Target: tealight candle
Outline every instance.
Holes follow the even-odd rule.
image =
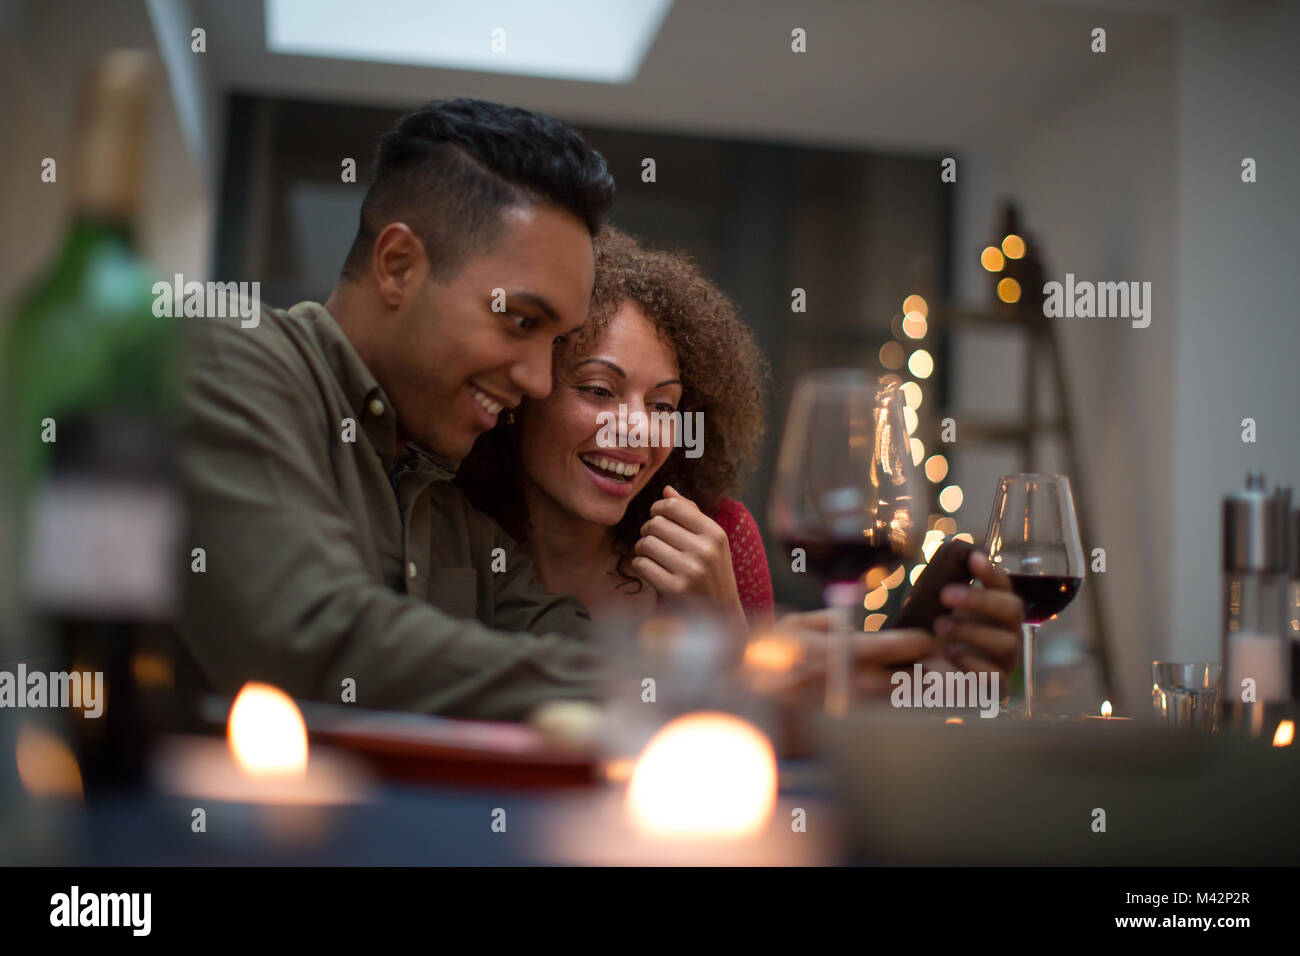
[[[177,795],[249,804],[327,805],[357,803],[366,800],[365,773],[358,762],[344,754],[313,750],[309,761],[306,729],[300,711],[289,696],[269,685],[249,683],[237,695],[228,720],[228,742],[198,737],[176,737],[164,740],[157,755],[154,774],[162,790]]]
[[[1099,715],[1083,715],[1084,719],[1103,721],[1128,721],[1134,719],[1129,717],[1122,717],[1112,716],[1112,707],[1108,699],[1102,703]]]

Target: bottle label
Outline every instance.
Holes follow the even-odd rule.
[[[25,588],[27,596],[39,611],[66,616],[164,621],[170,617],[176,605],[176,546],[183,513],[176,495],[166,487],[61,477],[45,484],[33,497]]]

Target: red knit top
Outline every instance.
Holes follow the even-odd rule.
[[[729,542],[733,569],[741,604],[751,623],[770,622],[774,614],[774,601],[772,581],[763,543],[756,521],[743,504],[727,497],[720,497],[711,517],[725,531]]]

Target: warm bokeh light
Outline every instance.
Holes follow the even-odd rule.
[[[744,682],[754,691],[761,694],[782,689],[787,686],[790,677],[799,667],[805,656],[804,642],[795,636],[777,631],[756,634],[746,645],[743,658],[742,669]],[[631,765],[622,780],[630,779]]]
[[[887,616],[882,613],[874,613],[867,616],[864,622],[864,631],[872,632],[880,630],[887,620]]]
[[[772,673],[786,673],[794,669],[802,659],[804,651],[803,643],[794,638],[779,634],[767,634],[758,637],[748,643],[745,650],[743,662],[745,667],[751,670]]]
[[[961,508],[964,498],[962,490],[959,486],[954,484],[946,487],[940,492],[938,500],[941,507],[946,511],[950,513],[955,512]]]
[[[1294,722],[1288,718],[1280,722],[1275,733],[1272,744],[1275,747],[1283,747],[1292,745],[1294,735]]]
[[[46,797],[82,797],[83,787],[79,766],[72,750],[62,738],[40,727],[24,724],[19,731],[16,743],[16,762],[19,779],[26,791],[33,796]]]
[[[922,379],[928,378],[933,371],[934,366],[933,359],[929,352],[924,349],[917,349],[910,357],[908,361],[908,368],[915,377]]]
[[[947,475],[949,467],[946,457],[940,454],[937,454],[930,457],[925,464],[925,473],[927,478],[932,482],[936,483],[943,480]]]
[[[887,574],[883,568],[877,566],[869,570],[865,576],[865,585],[868,591],[882,586]]]
[[[954,536],[954,540],[959,540],[967,543],[974,544],[973,536],[967,532],[963,532]]]
[[[909,575],[909,583],[914,585],[921,574],[924,572],[925,566],[924,564],[919,564],[913,567]]]
[[[174,675],[171,661],[159,654],[140,651],[132,655],[131,662],[132,677],[140,688],[169,688],[174,686]]]
[[[926,532],[922,547],[922,552],[927,563],[935,553],[942,544],[945,536],[942,532],[934,530]]]
[[[1008,259],[1019,259],[1023,257],[1025,253],[1025,242],[1019,235],[1011,234],[1005,237],[1001,245],[1002,251]]]
[[[898,587],[902,582],[904,578],[905,572],[901,565],[884,579],[883,584],[885,588],[890,589]]]
[[[890,341],[882,346],[879,353],[879,362],[887,369],[897,369],[901,367],[904,361],[905,355],[903,348],[898,342]]]
[[[903,320],[902,327],[904,334],[911,338],[916,339],[922,338],[926,335],[928,326],[926,318],[918,312],[914,311],[906,314]]]
[[[919,409],[923,402],[923,393],[919,383],[908,381],[901,386],[901,389],[906,405],[913,409]]]
[[[674,719],[655,734],[638,758],[627,789],[626,808],[632,822],[641,832],[658,837],[737,839],[754,835],[767,824],[775,805],[777,790],[777,766],[773,748],[767,737],[751,724],[732,715],[718,712],[699,712]]]
[[[237,765],[248,774],[255,776],[301,776],[306,773],[308,758],[307,734],[303,717],[291,698],[278,688],[265,684],[247,682],[239,692],[232,706],[228,721],[228,743]]]
[[[956,530],[956,523],[954,519],[947,516],[938,518],[933,528],[945,534],[953,534]]]
[[[909,444],[912,456],[913,467],[920,466],[921,462],[924,457],[925,451],[924,446],[919,438],[913,437],[909,439]]]
[[[626,783],[630,778],[636,762],[631,758],[613,758],[604,764],[604,775],[607,782],[612,783]]]
[[[908,435],[913,434],[918,426],[919,422],[919,418],[916,412],[910,407],[904,405],[903,413],[905,428]]]
[[[884,606],[889,597],[889,589],[882,586],[870,591],[865,595],[863,605],[865,610],[877,610]]]
[[[1113,709],[1109,700],[1103,700],[1100,710],[1101,717],[1109,717],[1112,715]]]
[[[963,718],[959,717],[950,717],[945,720],[945,724],[953,724],[960,725],[964,723]]]
[[[981,254],[981,264],[988,272],[996,272],[1001,271],[1005,264],[1005,262],[1002,252],[996,247],[991,245],[986,247]]]
[[[1013,304],[1019,301],[1021,296],[1021,288],[1018,281],[1010,277],[1005,277],[997,283],[997,295],[1001,301],[1009,304]]]
[[[902,311],[905,315],[912,312],[917,312],[924,318],[928,318],[928,305],[925,299],[919,294],[910,294],[905,299],[902,306]]]

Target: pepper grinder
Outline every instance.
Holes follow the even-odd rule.
[[[1284,595],[1284,610],[1282,621],[1285,642],[1289,647],[1291,667],[1291,697],[1293,701],[1300,701],[1300,510],[1294,510],[1287,516],[1288,538],[1289,543],[1286,576],[1283,588]]]
[[[1265,491],[1264,475],[1249,474],[1244,488],[1225,497],[1223,505],[1223,610],[1222,651],[1223,669],[1222,700],[1229,724],[1248,717],[1253,731],[1262,720],[1262,705],[1288,700],[1291,688],[1288,647],[1282,633],[1282,583],[1284,579],[1283,531],[1285,526],[1282,496]]]

